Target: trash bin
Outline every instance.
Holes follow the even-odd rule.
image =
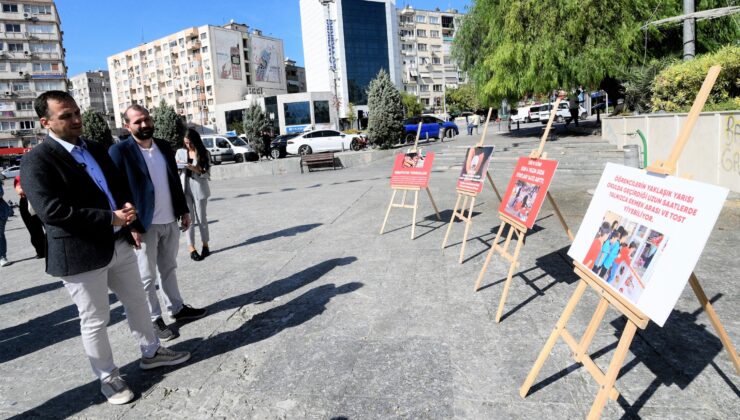
[[[623,147],[624,155],[624,165],[629,167],[640,168],[639,149],[638,145],[626,145]]]

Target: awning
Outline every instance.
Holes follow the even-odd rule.
[[[0,155],[21,155],[30,151],[32,149],[30,148],[0,148]]]

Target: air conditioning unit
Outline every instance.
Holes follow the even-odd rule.
[[[29,56],[31,55],[31,51],[26,50],[25,52],[24,50],[24,55]]]
[[[28,13],[24,13],[23,15],[24,19],[30,19],[31,17],[32,16]]]
[[[30,36],[29,32],[24,32],[24,37],[28,38]]]
[[[15,136],[20,134],[19,131],[15,130],[14,130],[10,132],[10,134]]]
[[[13,94],[13,92],[11,91],[5,91],[4,94],[6,96],[12,96]]]

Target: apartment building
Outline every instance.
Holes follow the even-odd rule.
[[[138,103],[150,108],[156,106],[163,100],[170,105],[192,125],[213,128],[216,122],[215,108],[217,104],[241,101],[247,96],[268,96],[286,93],[283,40],[265,36],[257,29],[250,32],[247,25],[231,22],[223,26],[206,25],[188,28],[170,35],[111,56],[107,59],[112,87],[112,96],[116,127],[122,127],[121,114],[131,104]]]
[[[65,53],[60,19],[53,1],[31,0],[21,1],[0,1],[0,155],[4,148],[16,148],[31,147],[43,140],[44,135],[33,107],[33,101],[38,94],[50,90],[67,90],[66,79]]]
[[[420,10],[407,6],[397,10],[398,20],[403,87],[404,91],[415,94],[426,110],[433,112],[446,112],[445,91],[449,88],[455,88],[467,82],[466,74],[460,70],[451,55],[452,42],[463,15],[452,9],[446,11],[434,10]]]
[[[296,65],[296,61],[288,58],[284,61],[287,86],[287,93],[298,93],[307,92],[306,75],[304,67],[298,66]]]
[[[69,78],[69,91],[83,112],[91,108],[105,117],[110,128],[115,128],[115,113],[113,105],[109,72],[106,70],[97,70],[95,71],[88,71]]]

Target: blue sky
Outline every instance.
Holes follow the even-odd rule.
[[[62,22],[66,60],[70,77],[84,71],[100,69],[107,70],[106,57],[133,47],[143,42],[148,42],[189,27],[208,24],[221,25],[232,19],[263,31],[264,34],[284,39],[285,55],[295,60],[302,65],[303,57],[298,0],[131,0],[127,1],[113,0],[56,0]],[[441,9],[456,8],[463,13],[472,0],[396,0],[398,8],[408,4],[418,9],[433,10],[436,6]]]

